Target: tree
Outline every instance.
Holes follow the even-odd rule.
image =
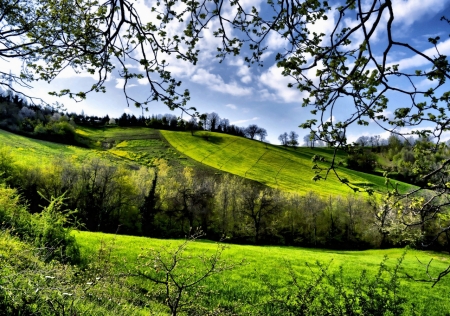
[[[219,124],[220,120],[220,118],[218,114],[214,112],[207,114],[207,122],[206,129],[210,130],[211,131],[215,131],[217,128]]]
[[[187,126],[187,127],[191,132],[192,137],[194,134],[194,130],[198,128],[198,124],[197,121],[195,117],[191,117],[186,126]]]
[[[312,149],[312,143],[310,135],[308,135],[310,134],[306,135],[303,137],[304,145],[308,147],[311,147]]]
[[[286,132],[284,133],[280,135],[279,135],[278,139],[281,143],[283,146],[287,146],[288,144],[288,135]]]
[[[184,311],[199,312],[201,306],[199,299],[202,293],[202,282],[213,275],[218,274],[236,267],[243,264],[243,262],[228,263],[222,256],[223,251],[227,248],[222,244],[218,244],[216,250],[209,253],[205,252],[195,256],[188,254],[189,246],[198,239],[204,236],[204,232],[196,231],[186,238],[184,242],[175,247],[165,247],[159,250],[150,250],[146,253],[140,255],[137,267],[128,273],[128,275],[151,281],[159,287],[158,296],[169,308],[172,316],[175,316]]]
[[[227,133],[229,132],[230,124],[229,120],[225,118],[224,118],[220,120],[220,126],[223,132]]]
[[[11,75],[1,71],[1,85],[15,92],[17,91],[8,83],[12,80],[26,86],[33,80],[40,79],[49,82],[56,78],[63,69],[70,67],[77,71],[84,70],[98,78],[88,91],[72,91],[66,88],[52,94],[59,96],[65,95],[78,100],[84,99],[89,92],[105,92],[104,82],[115,68],[123,81],[123,90],[129,105],[144,106],[153,101],[162,101],[170,108],[183,107],[189,98],[189,91],[178,92],[179,83],[166,68],[167,63],[161,55],[174,54],[178,58],[195,63],[198,54],[194,49],[199,32],[204,26],[198,25],[197,18],[189,19],[184,36],[175,35],[167,41],[166,30],[170,22],[181,21],[182,17],[168,7],[164,7],[156,11],[158,22],[143,21],[133,1],[125,0],[107,0],[100,2],[86,0],[76,1],[36,0],[7,0],[1,2],[0,9],[3,13],[0,18],[1,27],[0,36],[0,57],[7,60],[14,58],[22,60],[23,68],[20,73]],[[133,79],[148,80],[150,90],[148,97],[143,100],[135,99],[127,93],[127,87]],[[126,64],[126,60],[140,63],[140,70],[134,73]],[[199,10],[194,6],[193,11]]]
[[[258,128],[257,134],[262,142],[264,141],[268,134],[266,130],[267,129],[262,128]]]
[[[255,124],[250,124],[245,130],[245,132],[246,136],[250,138],[250,139],[254,139],[255,137],[258,133],[260,128]]]
[[[270,220],[270,216],[274,215],[279,210],[279,197],[276,191],[268,188],[261,190],[255,186],[251,187],[245,186],[241,192],[242,198],[242,213],[250,219],[252,228],[253,229],[255,244],[260,242],[261,235],[264,229],[270,225],[266,223]]]
[[[293,131],[292,130],[289,134],[289,145],[295,147],[298,145],[298,141],[299,135]]]
[[[370,137],[368,136],[361,136],[355,141],[357,142],[354,142],[362,147],[364,147],[370,144],[371,140],[370,142]]]

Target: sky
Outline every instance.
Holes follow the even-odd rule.
[[[268,48],[264,55],[264,67],[253,66],[249,68],[244,62],[243,56],[229,56],[220,64],[215,57],[218,43],[212,34],[212,26],[205,34],[198,44],[201,51],[199,61],[195,66],[168,56],[169,68],[173,75],[183,82],[181,89],[190,89],[191,100],[188,105],[196,107],[200,113],[215,112],[222,118],[226,118],[233,124],[244,127],[252,123],[267,129],[269,143],[279,144],[278,136],[285,132],[296,131],[301,139],[309,132],[298,127],[304,120],[311,118],[310,109],[301,107],[301,101],[306,95],[295,89],[286,87],[290,80],[282,75],[280,69],[276,67],[275,60],[276,52],[283,51],[286,44],[281,38],[274,35],[269,36],[266,43]],[[428,41],[429,37],[441,36],[441,40],[438,47],[441,54],[450,55],[450,25],[439,20],[444,15],[450,18],[450,0],[394,0],[395,16],[393,27],[395,40],[411,42],[414,47],[430,56],[435,56],[436,52]],[[123,81],[113,72],[106,83],[107,93],[89,94],[86,100],[78,103],[66,97],[57,99],[48,95],[48,91],[57,91],[69,87],[76,91],[90,86],[95,82],[89,74],[83,73],[76,74],[69,69],[61,73],[59,77],[50,83],[40,82],[34,83],[28,94],[44,98],[49,103],[57,101],[64,104],[68,111],[92,115],[118,117],[125,113],[141,115],[142,111],[132,106],[128,107],[122,91]],[[403,69],[430,69],[422,58],[413,57],[409,51],[398,49],[390,56],[392,64],[399,63]],[[388,138],[388,133],[384,132],[371,123],[368,127],[354,127],[349,129],[347,134],[349,141],[354,141],[360,136],[380,135],[384,138]],[[170,113],[180,116],[181,110],[171,111],[163,104],[151,103],[145,115]],[[148,87],[142,82],[137,81],[127,90],[131,96],[143,97],[148,94]],[[315,31],[330,32],[337,17],[336,13],[330,13],[327,21],[315,25]],[[0,65],[2,69],[17,73],[20,68],[20,60],[1,60]],[[407,104],[408,101],[395,95],[389,95],[389,108],[385,114],[389,116],[398,104]],[[136,5],[143,17],[151,17],[149,0],[137,0]],[[243,6],[250,7],[264,8],[265,1],[255,0],[242,0]],[[374,43],[382,46],[387,35],[381,28],[375,35],[376,39]],[[336,119],[344,118],[346,113],[345,99],[338,112],[334,114]],[[346,26],[355,23],[356,16],[345,16]],[[179,26],[175,26],[168,32],[179,33]],[[329,1],[331,6],[337,6],[337,1]],[[421,82],[422,87],[426,87],[429,83]],[[405,83],[398,82],[399,87]]]

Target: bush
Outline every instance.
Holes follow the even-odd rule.
[[[70,262],[75,263],[80,261],[80,253],[74,237],[70,235],[71,230],[70,226],[69,217],[74,213],[71,211],[62,211],[64,197],[52,198],[49,205],[43,209],[41,213],[35,214],[30,214],[24,205],[20,202],[20,196],[15,189],[7,188],[4,184],[0,186],[0,222],[3,230],[8,229],[22,240],[30,242],[35,246],[46,251],[42,253],[46,261],[50,261],[54,259],[64,262]]]
[[[103,248],[85,271],[74,266],[62,264],[56,261],[46,262],[42,260],[41,250],[28,243],[20,241],[6,231],[1,231],[0,239],[0,314],[13,316],[20,315],[87,315],[133,315],[138,314],[139,310],[135,303],[136,296],[123,280],[111,273],[107,260],[107,256]]]
[[[291,280],[290,284],[281,288],[276,288],[268,283],[272,298],[267,307],[269,311],[274,311],[278,314],[289,315],[399,315],[403,313],[406,300],[399,292],[400,286],[398,272],[404,257],[404,255],[398,259],[396,266],[390,269],[386,265],[387,257],[380,263],[378,273],[371,278],[365,270],[360,274],[359,278],[351,280],[345,280],[342,266],[337,273],[328,273],[329,265],[324,265],[318,262],[315,270],[309,266],[310,270],[313,274],[312,278],[306,282],[300,282],[304,280],[303,275],[298,275],[288,262],[288,269]]]
[[[79,248],[74,237],[70,234],[71,230],[71,224],[69,221],[70,216],[75,212],[71,211],[63,211],[62,208],[64,205],[64,195],[56,198],[52,198],[49,205],[43,209],[41,213],[33,215],[35,219],[34,222],[34,244],[38,247],[47,249],[46,260],[56,259],[61,262],[67,262],[76,263],[80,261],[80,255]]]

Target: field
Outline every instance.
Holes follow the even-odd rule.
[[[198,163],[181,154],[171,147],[160,134],[159,130],[144,128],[121,128],[117,127],[107,128],[94,128],[78,127],[76,131],[79,138],[86,147],[80,147],[49,142],[25,137],[2,130],[0,130],[0,144],[8,146],[14,149],[12,153],[17,164],[29,165],[50,166],[56,158],[61,157],[68,158],[75,162],[83,162],[87,159],[94,158],[102,159],[116,164],[122,164],[132,167],[138,165],[151,166],[154,158],[162,158],[168,160],[171,165],[177,167],[186,165],[206,168],[211,169],[204,165]]]
[[[77,133],[87,148],[58,144],[24,137],[0,130],[0,143],[12,147],[18,164],[50,166],[57,157],[63,156],[74,161],[82,162],[90,158],[99,158],[113,163],[124,164],[131,167],[140,165],[152,167],[152,161],[157,158],[166,159],[173,167],[189,166],[206,170],[210,173],[226,172],[250,179],[272,187],[287,191],[302,193],[310,191],[320,192],[322,196],[346,194],[352,192],[349,188],[339,182],[334,174],[330,174],[325,183],[322,179],[315,182],[311,179],[315,176],[311,159],[315,155],[322,155],[329,161],[332,156],[331,150],[324,148],[311,149],[302,147],[295,149],[272,145],[224,134],[208,133],[208,139],[202,136],[204,132],[196,132],[193,137],[187,132],[162,131],[146,128],[88,128],[82,127],[77,129]],[[386,191],[385,178],[339,167],[340,176],[347,178],[352,185],[362,188],[371,188],[379,192]],[[399,182],[399,189],[406,192],[411,186]],[[344,154],[337,154],[337,161],[344,161]],[[318,165],[326,168],[325,164]]]
[[[318,271],[315,261],[325,264],[331,263],[329,271],[336,272],[341,265],[343,269],[345,282],[349,283],[357,278],[362,270],[367,270],[369,276],[375,275],[384,256],[388,256],[387,265],[392,267],[405,250],[400,249],[357,251],[339,251],[284,247],[265,247],[234,245],[229,245],[223,254],[223,259],[229,263],[244,260],[244,264],[236,267],[232,270],[213,276],[205,281],[205,293],[213,293],[206,297],[203,303],[212,308],[219,306],[238,306],[239,314],[250,314],[255,313],[256,307],[264,309],[265,303],[270,299],[268,284],[285,289],[289,284],[287,261],[301,276],[301,280],[305,281],[317,275]],[[445,278],[433,288],[430,283],[415,282],[405,277],[405,272],[419,278],[425,278],[425,267],[419,263],[418,258],[423,264],[433,259],[430,272],[434,275],[448,266],[450,262],[450,256],[429,252],[408,250],[405,258],[401,267],[401,293],[407,297],[409,302],[415,304],[414,310],[417,315],[425,314],[430,315],[442,315],[450,313],[450,301],[446,298],[450,288],[450,278]],[[116,264],[134,268],[136,264],[136,259],[140,254],[144,254],[150,249],[160,249],[169,244],[174,247],[183,241],[177,240],[162,240],[139,237],[123,236],[77,231],[73,233],[80,245],[84,256],[95,254],[102,244],[112,248],[112,261]],[[188,247],[187,254],[193,257],[205,253],[211,255],[217,247],[215,243],[197,240]],[[307,267],[306,263],[310,264],[313,272]],[[264,313],[271,314],[266,309]]]
[[[17,164],[29,165],[48,166],[59,156],[63,156],[69,158],[80,161],[95,157],[100,157],[96,152],[88,149],[75,146],[65,145],[55,143],[46,141],[38,140],[21,136],[2,130],[0,130],[0,144],[13,148],[12,155],[17,158],[15,160]]]
[[[334,174],[330,174],[326,182],[321,180],[314,182],[312,179],[316,173],[313,169],[312,156],[317,155],[324,156],[329,162],[332,157],[332,150],[325,148],[317,148],[313,149],[302,147],[295,149],[272,145],[244,138],[224,134],[205,132],[196,132],[193,137],[189,132],[160,131],[172,146],[182,153],[197,161],[217,169],[256,181],[272,187],[287,191],[302,193],[313,191],[325,196],[350,193],[351,189],[340,183]],[[385,179],[382,177],[355,171],[340,167],[339,172],[340,176],[348,179],[351,184],[362,189],[367,188],[373,189],[377,192],[386,192]],[[399,191],[406,191],[412,186],[399,182]],[[344,160],[344,153],[338,153],[337,162]],[[320,167],[326,167],[325,163],[320,165]]]
[[[314,175],[311,158],[315,155],[323,155],[329,162],[332,152],[327,148],[286,148],[223,134],[196,132],[195,136],[182,132],[161,131],[145,128],[114,128],[101,129],[78,128],[77,133],[85,144],[85,148],[58,144],[23,137],[0,130],[0,144],[10,146],[16,163],[26,165],[37,165],[50,168],[58,157],[63,156],[80,163],[91,158],[97,158],[134,168],[140,165],[152,167],[154,158],[165,158],[175,167],[191,166],[195,168],[203,168],[209,172],[229,172],[283,190],[302,193],[314,191],[322,195],[343,195],[351,191],[332,175],[325,181],[311,181]],[[240,263],[234,269],[208,278],[204,283],[204,294],[197,301],[209,309],[219,308],[234,311],[238,314],[261,315],[278,315],[277,311],[270,308],[271,287],[288,293],[292,284],[288,268],[289,263],[306,285],[320,273],[316,261],[326,265],[330,264],[329,273],[337,272],[342,265],[345,284],[352,284],[364,269],[374,277],[384,256],[388,256],[387,265],[392,268],[405,250],[401,249],[359,251],[339,251],[285,247],[262,247],[238,245],[228,245],[221,258],[228,263]],[[412,314],[410,303],[414,303],[414,311],[418,314],[438,315],[450,314],[450,303],[446,296],[450,289],[450,278],[445,278],[433,288],[430,283],[416,282],[406,277],[406,272],[418,279],[426,278],[426,263],[433,259],[430,272],[434,277],[450,265],[449,255],[421,251],[409,250],[401,267],[401,292],[408,300],[407,313]],[[181,240],[165,240],[74,231],[74,235],[79,243],[84,257],[95,256],[102,245],[112,249],[112,264],[118,269],[132,269],[136,266],[139,255],[148,253],[150,249],[162,249],[168,245],[173,248],[181,244]],[[340,166],[339,173],[355,186],[372,188],[379,192],[385,191],[383,177],[352,171]],[[193,268],[200,264],[194,260],[201,254],[212,255],[217,247],[215,243],[205,240],[192,243],[186,253],[194,258]],[[152,302],[146,308],[152,310],[168,311],[163,305]],[[345,155],[338,152],[337,161],[344,161]],[[147,283],[149,293],[155,293],[155,289]],[[400,190],[406,190],[411,186],[400,184]],[[190,274],[188,270],[180,274]]]

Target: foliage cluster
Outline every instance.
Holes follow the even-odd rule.
[[[291,281],[287,289],[279,290],[270,285],[273,299],[267,308],[288,315],[402,315],[405,311],[403,304],[407,301],[400,291],[400,269],[404,256],[401,256],[394,267],[388,268],[386,264],[387,256],[380,264],[377,273],[373,276],[369,276],[366,270],[362,271],[359,278],[355,278],[348,284],[344,278],[344,272],[341,265],[339,272],[329,273],[329,266],[316,262],[317,270],[315,271],[308,265],[312,273],[312,279],[308,282],[304,282],[304,276],[297,273],[288,262],[287,265]]]
[[[64,197],[52,198],[48,206],[43,208],[40,213],[33,214],[29,213],[28,209],[22,204],[16,190],[8,188],[3,183],[0,187],[0,221],[2,230],[6,230],[33,245],[37,248],[43,250],[45,261],[56,259],[62,262],[69,261],[74,262],[78,262],[80,258],[79,250],[74,238],[70,233],[71,231],[68,221],[72,212],[63,210]]]
[[[424,137],[403,139],[392,133],[387,140],[376,137],[360,137],[352,146],[348,146],[346,162],[347,167],[356,170],[367,172],[372,172],[376,170],[382,172],[386,172],[389,177],[416,185],[420,187],[428,186],[422,178],[425,173],[437,168],[442,161],[444,161],[449,154],[449,147],[447,143],[442,143],[438,146],[429,138]]]
[[[23,100],[10,94],[5,96],[0,96],[0,128],[13,132],[36,138],[58,142],[71,144],[75,143],[75,124],[73,120],[59,111],[58,105],[54,107],[47,106],[43,107],[35,105],[29,105]]]
[[[19,240],[13,232],[2,230],[0,234],[0,308],[2,315],[92,315],[141,315],[145,309],[138,305],[139,297],[133,293],[132,287],[112,269],[109,252],[105,249],[100,250],[95,257],[86,258],[84,266],[79,266],[48,259],[48,247],[36,247],[34,243]]]
[[[179,237],[187,235],[192,227],[202,227],[209,237],[217,240],[226,235],[232,242],[266,244],[279,244],[347,248],[384,247],[402,242],[419,246],[424,241],[430,241],[439,230],[447,213],[441,212],[441,217],[432,216],[432,209],[422,214],[429,222],[421,225],[414,225],[413,213],[423,199],[418,196],[403,205],[404,213],[398,214],[395,207],[387,207],[375,197],[369,201],[355,195],[322,197],[312,192],[303,195],[288,193],[256,184],[231,175],[210,174],[190,167],[176,168],[169,166],[165,160],[154,160],[156,170],[144,167],[134,170],[111,164],[95,158],[78,165],[68,158],[60,157],[55,159],[50,170],[33,166],[16,165],[8,147],[1,147],[0,152],[0,169],[9,184],[17,187],[30,204],[32,212],[40,212],[39,205],[45,205],[48,198],[65,194],[67,207],[79,211],[70,217],[77,220],[86,229],[92,231],[115,232],[138,234],[155,237]],[[442,247],[448,244],[444,236],[438,241]],[[405,225],[404,220],[407,211],[411,220]],[[38,190],[43,196],[36,195]]]
[[[3,173],[7,178],[7,183],[18,189],[26,200],[30,202],[30,210],[35,213],[39,212],[40,206],[48,204],[47,200],[54,196],[65,196],[65,202],[70,209],[78,209],[77,213],[71,214],[72,219],[78,219],[85,229],[96,231],[114,232],[121,226],[120,230],[124,233],[130,233],[139,231],[137,218],[139,217],[139,207],[143,204],[147,189],[152,179],[152,172],[147,168],[142,167],[137,171],[133,171],[121,166],[114,165],[98,158],[86,160],[80,165],[71,159],[64,157],[55,158],[52,169],[46,167],[14,165],[7,146],[0,149],[4,155],[0,157]]]
[[[287,132],[282,133],[284,134],[279,135],[278,139],[280,140],[281,145],[286,146],[288,146],[297,147],[299,144],[298,140],[299,136],[296,132],[292,131],[288,134]]]

